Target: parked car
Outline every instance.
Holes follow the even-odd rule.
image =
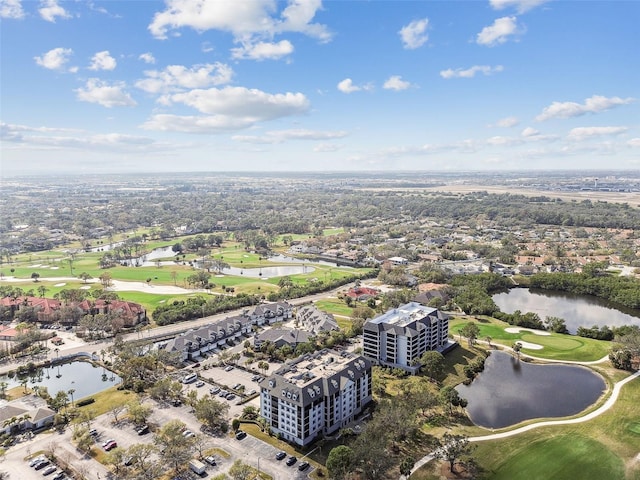
[[[33,467],[38,463],[46,459],[43,455],[40,455],[30,460],[29,465],[31,467]]]
[[[188,438],[194,437],[195,435],[192,431],[187,429],[182,432],[183,437]]]
[[[247,396],[250,396],[255,394],[258,392],[254,389],[250,390],[248,393],[247,391]]]
[[[145,435],[145,434],[149,433],[149,426],[147,425],[140,425],[135,428],[135,432],[136,431],[138,435]]]
[[[238,383],[232,386],[233,391],[234,390],[236,390],[240,388],[242,384],[240,383]]]
[[[212,466],[216,466],[217,464],[216,458],[215,457],[210,455],[204,458],[205,462]]]
[[[229,372],[235,368],[231,365],[229,365],[224,368],[224,371]]]
[[[52,477],[51,476],[51,480],[63,480],[65,479],[65,475],[64,472],[60,471],[57,473]]]
[[[33,469],[38,470],[45,467],[46,466],[50,463],[48,459],[44,458],[40,459],[33,465]]]
[[[228,400],[233,400],[235,398],[235,394],[231,393],[228,393],[225,398]]]
[[[117,442],[113,441],[111,441],[104,446],[104,450],[107,451],[109,451],[117,447]]]
[[[286,456],[287,455],[286,452],[282,451],[280,451],[276,453],[275,458],[280,461],[281,460],[283,460]]]
[[[228,392],[225,390],[221,390],[219,393],[219,397],[223,397],[223,398],[227,396],[229,392]]]
[[[210,388],[209,392],[211,395],[215,395],[219,393],[221,391],[220,387],[216,387],[218,386]]]
[[[237,440],[241,440],[245,438],[247,435],[246,431],[238,430],[235,435]]]
[[[34,464],[34,469],[36,470],[40,470],[46,467],[50,464],[50,461],[47,459],[43,459],[35,465]]]
[[[205,385],[205,382],[201,380],[200,380],[195,383],[195,385],[198,389],[199,388]]]
[[[94,437],[97,437],[99,435],[98,431],[94,428],[93,428],[89,430],[89,434]]]
[[[303,471],[307,469],[310,465],[308,462],[304,461],[298,465],[298,469],[299,471]]]
[[[102,447],[104,448],[105,447],[110,443],[115,442],[115,440],[111,438],[112,439],[108,439],[102,443]]]
[[[287,459],[286,464],[287,466],[291,466],[295,464],[297,461],[297,457],[293,456],[291,456]]]
[[[42,475],[45,476],[49,475],[53,473],[57,470],[57,467],[55,465],[51,465],[47,467],[42,471]]]

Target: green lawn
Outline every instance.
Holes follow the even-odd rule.
[[[520,451],[496,466],[495,472],[489,472],[488,478],[495,480],[547,480],[551,479],[564,480],[578,479],[583,480],[606,480],[624,479],[624,465],[620,458],[596,440],[580,436],[560,435],[553,437],[539,440],[531,444],[523,445]]]
[[[487,336],[491,337],[492,343],[510,347],[518,340],[541,345],[545,348],[538,350],[523,348],[523,353],[542,358],[559,360],[582,361],[593,361],[601,359],[609,353],[610,347],[610,342],[591,339],[582,337],[552,333],[548,336],[536,335],[527,331],[522,331],[518,333],[509,333],[504,330],[512,326],[497,319],[483,318],[480,322],[467,317],[453,319],[450,323],[450,332],[457,336],[461,328],[471,321],[475,321],[480,330],[479,340],[485,340]]]
[[[321,310],[335,315],[339,315],[351,317],[352,315],[353,309],[345,304],[345,302],[339,299],[335,298],[325,299],[317,301],[314,304],[317,308]]]
[[[487,471],[486,479],[532,480],[537,479],[571,480],[575,479],[640,480],[640,463],[634,460],[640,451],[640,433],[636,432],[636,427],[640,421],[640,409],[637,402],[640,397],[640,380],[636,379],[624,386],[616,403],[610,410],[591,421],[578,424],[541,428],[505,439],[485,442],[479,442],[474,456]]]

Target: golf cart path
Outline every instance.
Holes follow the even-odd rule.
[[[635,373],[614,384],[611,395],[606,402],[595,410],[581,417],[569,419],[561,420],[544,421],[527,425],[516,429],[504,432],[468,438],[470,442],[478,442],[506,438],[520,434],[540,427],[562,425],[582,423],[593,419],[609,410],[614,405],[617,400],[621,390],[624,385],[640,376],[640,371],[636,371]],[[411,473],[413,473],[421,467],[434,459],[433,453],[430,453],[417,461],[412,469]],[[603,360],[596,362],[573,362],[581,364],[598,363]]]

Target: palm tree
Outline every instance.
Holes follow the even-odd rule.
[[[74,394],[76,390],[72,388],[68,390],[68,394],[70,395],[71,399],[71,404],[73,407],[74,399],[73,394]]]
[[[520,359],[520,351],[522,348],[522,343],[518,342],[517,342],[513,344],[512,348],[518,360]]]

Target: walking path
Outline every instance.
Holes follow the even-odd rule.
[[[622,387],[629,382],[640,376],[640,371],[637,372],[614,384],[611,395],[606,402],[595,410],[581,417],[562,420],[545,421],[531,424],[509,431],[482,436],[472,437],[468,438],[470,442],[478,442],[506,438],[520,434],[540,427],[582,423],[593,419],[609,410],[616,402]],[[435,457],[432,452],[417,461],[412,469],[411,473],[413,473],[426,464],[433,460]],[[577,364],[583,362],[573,362]],[[598,363],[596,362],[587,362],[590,363]]]

